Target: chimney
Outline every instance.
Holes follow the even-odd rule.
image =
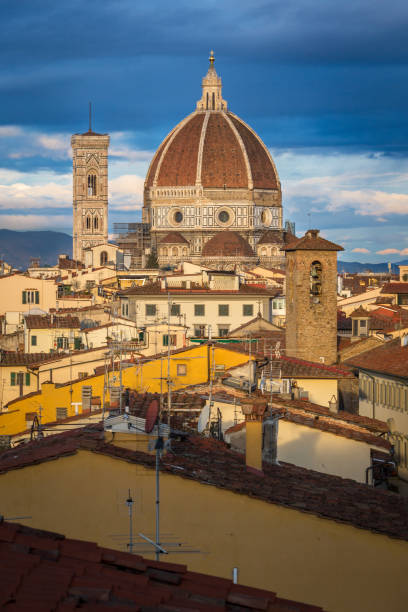
[[[309,239],[317,239],[320,231],[319,229],[311,229],[306,232],[306,237]]]
[[[262,473],[263,431],[263,425],[262,418],[267,406],[265,401],[260,399],[249,399],[247,400],[241,400],[241,408],[245,416],[246,424],[246,466],[248,471],[252,471],[260,474]]]

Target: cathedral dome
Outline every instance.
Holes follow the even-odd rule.
[[[203,94],[197,105],[197,110],[185,118],[172,130],[159,147],[151,163],[146,177],[145,188],[178,187],[190,187],[201,186],[205,189],[219,188],[224,189],[243,189],[280,190],[280,184],[276,168],[268,149],[256,133],[239,117],[227,110],[227,105],[221,94],[221,80],[215,71],[213,64],[214,59],[211,55],[209,71],[203,80]]]
[[[207,241],[202,250],[202,257],[254,257],[255,255],[249,243],[238,233],[233,231],[226,230],[218,233],[209,240]]]
[[[194,112],[175,127],[160,146],[150,166],[146,179],[146,187],[186,187],[200,184],[204,188],[279,189],[279,181],[273,161],[267,149],[261,140],[245,122],[230,112],[206,110]]]

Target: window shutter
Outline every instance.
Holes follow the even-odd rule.
[[[27,373],[26,371],[25,376],[25,384],[26,386],[30,386],[30,373]]]
[[[15,372],[11,372],[10,375],[10,384],[11,386],[15,386],[16,384],[16,374]]]
[[[39,304],[39,291],[35,291],[35,304]]]
[[[25,304],[27,303],[27,293],[28,292],[24,291],[22,293],[22,303]]]
[[[169,336],[167,335],[163,335],[163,346],[168,346],[169,342],[168,343],[169,339]]]

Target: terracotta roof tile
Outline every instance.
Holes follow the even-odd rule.
[[[352,367],[372,371],[379,373],[406,379],[408,378],[408,346],[401,346],[400,338],[392,341],[387,342],[381,346],[352,357],[344,362],[346,364]]]
[[[228,188],[248,188],[248,176],[243,153],[236,136],[226,118],[224,113],[211,113],[208,122],[205,134],[201,175],[201,181],[204,188],[223,188],[225,184]]]
[[[179,232],[173,231],[172,231],[160,240],[160,244],[189,244],[189,243]]]
[[[196,182],[197,163],[200,138],[204,118],[204,114],[194,114],[176,133],[165,153],[162,155],[160,168],[158,170],[157,182],[158,186],[194,186]]]
[[[323,518],[347,523],[357,527],[408,541],[408,498],[386,491],[381,491],[353,481],[287,464],[277,465],[264,464],[264,478],[246,470],[245,461],[241,455],[230,450],[222,443],[213,439],[191,436],[180,442],[172,441],[173,452],[164,455],[160,468],[168,473],[257,498],[267,503],[276,504],[311,513]],[[103,433],[98,426],[89,426],[83,429],[78,429],[46,438],[0,454],[0,473],[45,461],[84,449],[154,469],[155,457],[145,453],[115,446],[104,441]],[[87,543],[86,556],[96,550]],[[75,551],[76,542],[70,548]]]
[[[11,525],[3,522],[0,526],[0,561],[2,565],[2,578],[0,587],[0,605],[11,610],[62,611],[80,608],[89,611],[111,609],[116,611],[141,609],[197,611],[206,610],[216,612],[227,609],[266,610],[272,609],[277,600],[283,607],[287,603],[292,612],[312,612],[321,608],[278,598],[274,592],[234,584],[229,580],[188,571],[185,566],[147,560],[137,555],[101,548],[92,543],[73,540],[48,532],[45,538],[42,531],[16,524]],[[49,546],[57,551],[57,558],[51,562],[44,553]],[[22,533],[29,546],[21,546],[17,543]],[[8,534],[14,534],[12,541]],[[76,557],[70,556],[73,550]]]
[[[392,282],[384,284],[380,293],[390,295],[403,293],[401,294],[408,294],[408,282]]]
[[[80,321],[78,317],[71,316],[43,315],[25,315],[25,322],[28,329],[56,329],[60,328],[79,329],[80,327]]]
[[[250,257],[254,257],[254,253],[248,242],[237,232],[226,230],[216,234],[206,242],[202,250],[202,257],[212,257],[216,256],[223,257],[241,256]]]
[[[303,250],[312,250],[335,251],[340,251],[345,250],[341,246],[327,240],[319,236],[319,230],[308,230],[304,236],[300,238],[296,238],[285,247],[282,249],[288,251]]]

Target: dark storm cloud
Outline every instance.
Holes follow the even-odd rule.
[[[374,3],[370,0],[337,3],[326,0],[251,1],[243,0],[208,1],[204,5],[188,1],[168,1],[139,2],[124,0],[73,0],[69,3],[41,0],[3,0],[1,7],[0,36],[0,99],[2,123],[47,126],[51,129],[69,131],[86,128],[86,105],[89,98],[95,101],[97,125],[109,131],[126,129],[136,131],[139,147],[154,147],[175,122],[193,109],[200,92],[200,79],[206,69],[206,59],[210,46],[216,49],[218,69],[224,79],[224,93],[232,109],[254,124],[272,146],[339,145],[400,148],[408,132],[405,115],[408,99],[406,68],[408,49],[406,42],[408,12],[406,2]]]

